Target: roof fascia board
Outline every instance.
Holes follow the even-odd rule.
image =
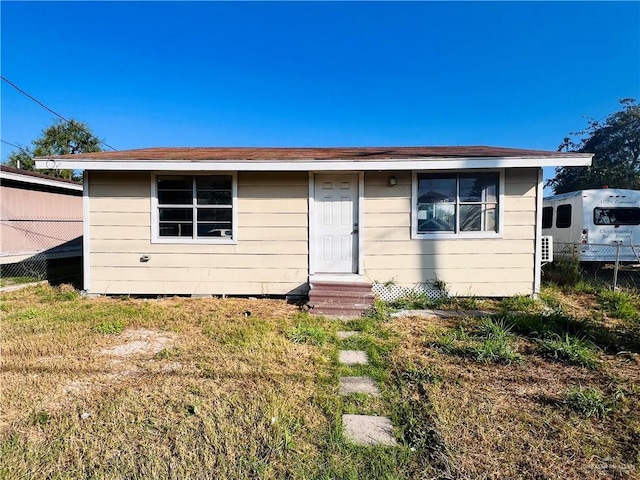
[[[317,161],[311,160],[307,161],[291,160],[276,161],[198,160],[84,160],[48,159],[36,160],[36,169],[64,169],[142,171],[152,170],[159,171],[330,171],[430,170],[488,168],[512,168],[558,166],[587,166],[591,164],[592,154],[571,156],[511,157],[439,158],[426,159],[421,158],[398,160],[375,160],[359,161],[347,160]]]
[[[12,172],[0,171],[0,179],[5,180],[10,180],[23,183],[41,185],[63,189],[79,191],[83,190],[83,185],[76,185],[65,182],[30,176],[17,174]]]

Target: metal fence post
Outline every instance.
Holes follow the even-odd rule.
[[[617,288],[617,282],[619,266],[620,244],[622,243],[619,241],[615,241],[616,245],[616,253],[614,269],[613,288],[614,292]]]

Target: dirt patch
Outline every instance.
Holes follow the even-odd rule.
[[[119,339],[125,342],[110,348],[99,350],[99,354],[115,357],[128,357],[141,354],[153,355],[161,351],[175,342],[175,334],[143,329],[129,330],[120,335]]]

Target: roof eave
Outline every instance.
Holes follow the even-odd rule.
[[[83,184],[74,184],[67,182],[51,179],[18,174],[18,173],[4,171],[0,170],[0,179],[5,180],[10,180],[26,184],[35,185],[39,185],[61,189],[77,191],[83,191]]]
[[[499,168],[545,167],[554,166],[590,166],[593,154],[557,155],[559,156],[483,157],[433,157],[429,158],[385,159],[356,161],[340,159],[330,160],[283,160],[247,161],[231,159],[227,160],[153,160],[125,159],[121,160],[38,158],[35,163],[37,169],[68,169],[124,171],[338,171],[425,170]]]

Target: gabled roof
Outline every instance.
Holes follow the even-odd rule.
[[[349,147],[327,148],[299,148],[195,147],[189,148],[163,147],[107,152],[84,153],[36,158],[37,168],[46,168],[124,170],[284,170],[400,170],[454,168],[485,168],[572,165],[590,165],[592,154],[570,153],[483,146],[436,146],[431,147]]]
[[[31,185],[42,185],[48,187],[53,187],[63,189],[78,191],[82,191],[83,187],[82,184],[69,180],[32,171],[20,169],[0,164],[0,179],[4,185],[7,181]]]

